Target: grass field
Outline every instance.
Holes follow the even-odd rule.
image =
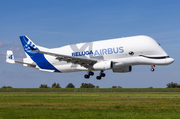
[[[15,92],[17,93],[0,93],[0,119],[6,119],[33,118],[41,118],[54,119],[54,118],[67,119],[121,119],[119,118],[126,119],[176,119],[180,118],[180,93],[52,93],[48,92],[40,93],[21,93]]]
[[[64,92],[62,93],[67,92],[92,92],[96,93],[107,92],[105,93],[110,92],[129,92],[127,93],[132,92],[179,92],[180,94],[180,88],[0,88],[0,92]]]

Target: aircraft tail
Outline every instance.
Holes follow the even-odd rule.
[[[6,62],[11,63],[15,63],[13,52],[10,50],[8,50],[7,53],[6,58]]]
[[[20,39],[23,46],[25,52],[30,56],[31,56],[37,53],[37,52],[32,51],[35,50],[39,50],[37,46],[26,36],[20,36]]]
[[[37,64],[39,68],[43,69],[54,70],[58,70],[51,64],[50,63],[45,57],[44,54],[37,52],[34,51],[41,51],[39,50],[45,51],[49,49],[47,48],[46,48],[39,46],[34,43],[26,36],[20,36],[20,39],[22,43],[24,50],[26,53],[27,56],[28,54],[30,58]]]
[[[6,54],[6,61],[7,63],[12,63],[13,65],[14,63],[20,63],[20,64],[23,64],[24,66],[32,67],[32,68],[36,68],[36,64],[33,63],[34,63],[29,61],[30,59],[29,58],[24,58],[23,60],[24,60],[22,63],[21,61],[17,61],[14,58],[13,52],[11,50],[7,50],[7,54]],[[24,62],[24,61],[26,61]]]

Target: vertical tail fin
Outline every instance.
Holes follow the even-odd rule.
[[[12,51],[8,50],[6,56],[6,62],[11,63],[15,63],[14,56]]]
[[[26,36],[20,36],[20,39],[22,43],[24,49],[27,54],[31,56],[31,54],[34,54],[37,53],[32,50],[39,50],[35,44]]]
[[[34,43],[26,36],[20,36],[20,39],[22,43],[24,50],[25,51],[27,55],[29,55],[32,60],[37,64],[39,68],[43,69],[54,70],[58,70],[45,58],[44,54],[36,52],[33,51],[36,50],[46,50],[48,49],[40,46],[35,45],[35,43]]]

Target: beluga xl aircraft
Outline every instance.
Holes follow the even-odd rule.
[[[94,75],[94,71],[100,71],[100,74],[96,77],[99,81],[102,77],[106,77],[104,71],[112,69],[112,71],[118,73],[131,72],[132,66],[137,65],[151,65],[151,71],[155,71],[154,70],[155,65],[168,65],[174,62],[174,59],[169,57],[167,53],[163,49],[153,38],[147,36],[142,35],[138,36],[128,37],[105,40],[83,43],[68,45],[58,48],[53,48],[51,49],[39,46],[34,43],[26,36],[19,36],[27,58],[23,58],[23,62],[17,61],[14,60],[13,52],[9,50],[7,51],[6,62],[11,63],[20,63],[27,67],[29,67],[44,71],[52,72],[56,72],[63,73],[68,72],[87,71],[87,74],[83,75],[87,79]]]

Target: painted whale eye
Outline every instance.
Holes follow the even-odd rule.
[[[134,53],[135,52],[131,51],[130,50],[129,55],[133,56],[131,55],[134,55]]]

